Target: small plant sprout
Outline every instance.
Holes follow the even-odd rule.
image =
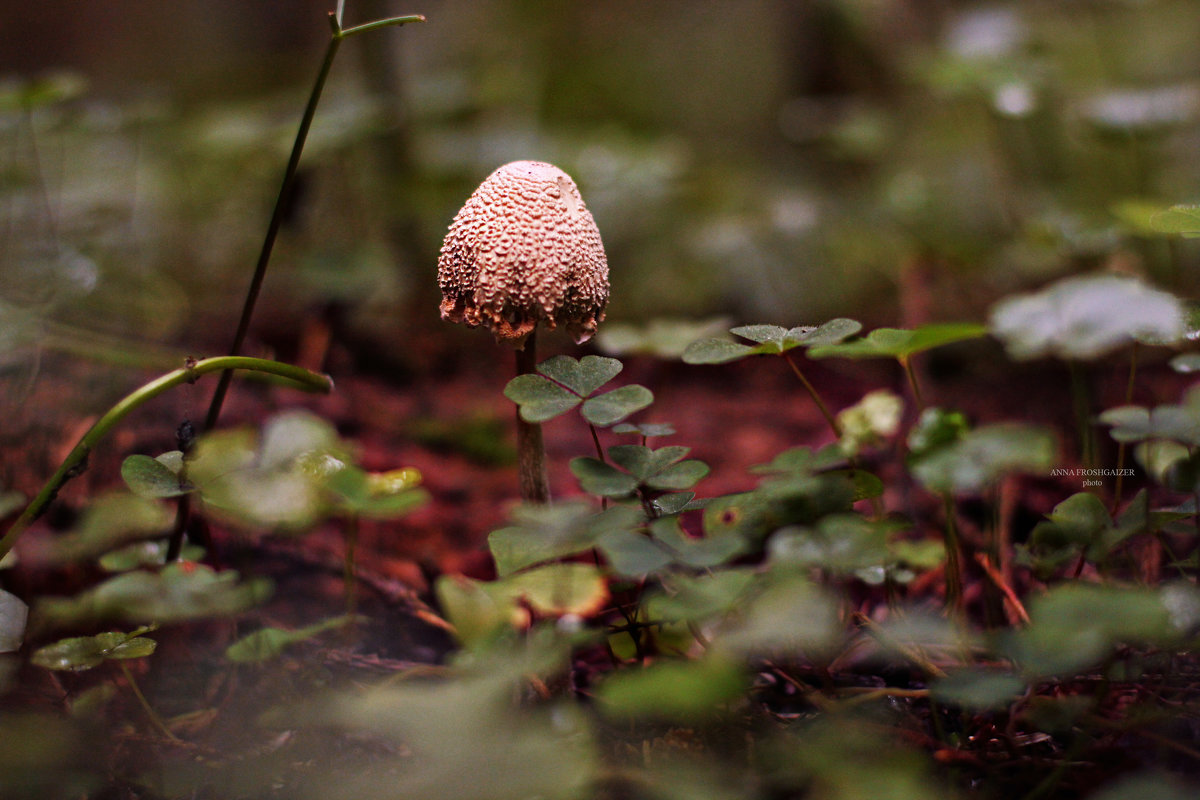
[[[438,282],[443,295],[441,314],[444,320],[488,328],[499,342],[516,347],[517,375],[534,373],[536,363],[536,329],[540,322],[552,329],[562,325],[578,344],[590,339],[603,319],[609,293],[607,261],[599,231],[573,180],[558,167],[539,161],[516,161],[498,168],[475,190],[451,223],[439,257]],[[550,497],[540,425],[518,416],[518,457],[522,499],[545,503]]]

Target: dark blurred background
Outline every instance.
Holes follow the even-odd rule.
[[[914,324],[931,319],[982,319],[994,299],[1067,273],[1099,268],[1138,273],[1182,293],[1194,289],[1197,252],[1192,243],[1158,237],[1149,221],[1155,211],[1199,194],[1200,4],[1187,0],[1035,0],[983,3],[920,0],[689,0],[578,2],[544,0],[347,0],[345,25],[397,14],[424,13],[426,24],[386,29],[345,41],[319,111],[256,325],[260,336],[284,340],[313,315],[332,315],[347,335],[367,342],[439,325],[434,277],[441,233],[466,196],[493,168],[518,157],[551,160],[575,176],[604,236],[612,272],[611,330],[661,317],[798,325],[846,315],[875,324]],[[329,36],[326,18],[335,0],[150,0],[20,3],[7,0],[0,10],[0,356],[10,369],[47,347],[116,360],[155,356],[159,348],[219,351],[240,307],[300,114]]]

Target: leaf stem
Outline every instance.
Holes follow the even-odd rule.
[[[1115,515],[1120,507],[1123,491],[1124,466],[1126,455],[1126,442],[1121,440],[1118,444],[1116,469],[1116,481],[1110,514]],[[1131,346],[1130,363],[1125,395],[1125,405],[1132,405],[1138,362],[1138,344],[1135,340]]]
[[[788,352],[784,351],[782,355],[784,359],[805,388],[836,437],[840,439],[842,435],[841,428],[812,383],[808,380]]]
[[[0,540],[0,559],[9,552],[22,532],[43,513],[66,482],[84,471],[89,454],[102,439],[133,410],[161,394],[184,383],[191,383],[201,376],[214,372],[244,370],[280,376],[295,382],[305,389],[327,393],[332,390],[333,384],[331,379],[296,366],[264,359],[236,356],[224,356],[195,361],[190,361],[182,368],[166,374],[140,387],[116,403],[84,434],[56,471]]]
[[[898,360],[904,370],[907,379],[912,392],[914,400],[919,410],[924,408],[924,402],[917,378],[912,363],[911,357],[907,356],[899,356]]]
[[[963,600],[963,581],[960,544],[956,523],[956,512],[953,496],[947,491],[943,496],[945,523],[946,575],[946,608],[956,613],[961,612]]]
[[[162,719],[153,708],[145,697],[127,664],[122,661],[119,665],[129,686],[151,722],[165,737],[174,742],[181,741],[166,725]]]

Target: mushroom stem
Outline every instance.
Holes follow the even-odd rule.
[[[519,483],[523,501],[542,504],[549,502],[549,485],[541,424],[527,422],[521,418],[519,407],[517,413],[517,440]],[[522,348],[516,351],[516,366],[518,375],[534,373],[537,361],[536,354],[536,329],[528,335]]]

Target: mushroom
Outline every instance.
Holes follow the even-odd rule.
[[[540,161],[516,161],[498,168],[475,190],[455,217],[444,240],[438,264],[438,281],[443,297],[440,309],[443,320],[488,328],[498,341],[516,347],[517,374],[533,373],[536,365],[536,328],[542,322],[550,330],[562,325],[578,344],[590,340],[603,318],[609,292],[607,261],[599,232],[573,180],[559,168]],[[518,416],[518,454],[522,497],[531,502],[547,502],[549,494],[540,425],[525,422]]]

